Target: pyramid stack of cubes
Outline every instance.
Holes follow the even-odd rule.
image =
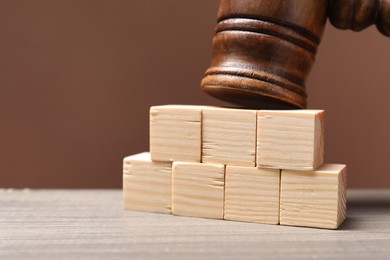
[[[346,166],[341,164],[324,164],[324,110],[262,110],[234,109],[204,106],[167,105],[150,107],[150,151],[125,158],[123,168],[123,192],[125,209],[196,217],[248,222],[333,229],[337,229],[346,217]]]

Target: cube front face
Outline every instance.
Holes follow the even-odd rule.
[[[152,160],[159,161],[173,161],[196,162],[201,162],[201,132],[202,110],[201,106],[190,106],[168,105],[166,106],[159,106],[151,107],[150,112],[150,150]]]
[[[171,177],[171,163],[167,162],[151,162],[149,153],[145,153],[124,158],[123,173],[123,190],[124,208],[127,210],[131,210],[153,212],[171,214],[171,196],[172,192]]]
[[[343,222],[346,216],[346,169],[345,165],[324,165],[315,171],[311,172],[282,170],[281,177],[280,219],[280,225],[286,225],[334,229],[336,229]]]
[[[202,162],[209,163],[216,163],[243,166],[255,166],[256,154],[256,119],[257,112],[254,110],[228,109],[208,108],[203,109],[202,132]]]
[[[226,166],[225,187],[225,194],[224,219],[229,220],[274,224],[279,224],[279,208],[280,170],[266,169],[262,169],[255,167]]]
[[[257,166],[266,168],[283,169],[304,170],[308,171],[313,170],[323,164],[324,147],[323,118],[324,114],[322,110],[300,110],[280,111],[262,110],[258,112],[257,127]]]
[[[224,191],[224,181],[225,169],[224,165],[212,164],[188,163],[178,163],[174,162],[172,168],[172,213],[176,215],[207,218],[223,219]]]

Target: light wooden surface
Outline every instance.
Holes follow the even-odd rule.
[[[192,163],[174,162],[172,166],[172,213],[176,215],[198,217],[218,219],[223,219],[224,205],[224,186],[225,166],[220,164]]]
[[[257,166],[268,168],[296,170],[313,170],[323,164],[324,156],[324,110],[261,110],[258,112],[257,129]]]
[[[270,169],[262,169],[255,167],[226,166],[225,179],[225,194],[224,215],[224,219],[249,222],[254,222],[272,224],[279,224],[280,180],[280,170]]]
[[[202,110],[202,106],[176,105],[164,105],[162,106],[152,106],[150,109],[150,151],[152,159],[158,161],[178,161],[201,162],[201,132]]]
[[[124,158],[123,165],[123,188],[124,192],[123,196],[125,209],[129,209],[150,212],[171,213],[171,195],[172,187],[171,183],[172,163],[168,162],[163,162],[151,161],[150,157],[150,153],[146,152]]]
[[[286,225],[337,229],[344,220],[346,215],[346,206],[347,172],[346,165],[336,164],[324,164],[316,170],[311,172],[303,171],[282,170],[281,175],[280,204],[280,224]]]
[[[390,191],[351,191],[348,195],[348,217],[339,230],[328,230],[271,225],[182,217],[162,214],[123,211],[122,192],[118,190],[45,190],[40,191],[0,190],[0,259],[196,259],[268,259],[272,258],[287,259],[339,258],[350,259],[388,259],[390,255]]]
[[[202,162],[211,163],[219,163],[227,165],[248,166],[255,166],[256,156],[256,124],[257,110],[242,109],[233,109],[208,107],[203,109],[202,122]]]

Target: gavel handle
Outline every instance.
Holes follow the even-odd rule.
[[[330,22],[337,28],[342,29],[350,29],[354,31],[360,31],[375,23],[380,32],[386,36],[390,37],[390,0],[330,0],[329,15]]]

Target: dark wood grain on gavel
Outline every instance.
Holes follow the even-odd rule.
[[[350,29],[356,31],[360,31],[364,29],[373,24],[375,24],[380,32],[386,36],[390,36],[390,0],[336,0],[332,2],[332,4],[329,13],[330,22],[337,28],[342,29]]]
[[[216,34],[213,40],[213,56],[210,68],[206,72],[201,84],[203,90],[213,96],[248,108],[274,108],[278,109],[305,108],[307,104],[306,97],[305,82],[315,61],[315,56],[322,37],[328,15],[332,23],[337,27],[343,29],[361,30],[374,23],[383,34],[390,36],[390,0],[240,0],[221,0],[218,12],[218,23],[216,29]]]

